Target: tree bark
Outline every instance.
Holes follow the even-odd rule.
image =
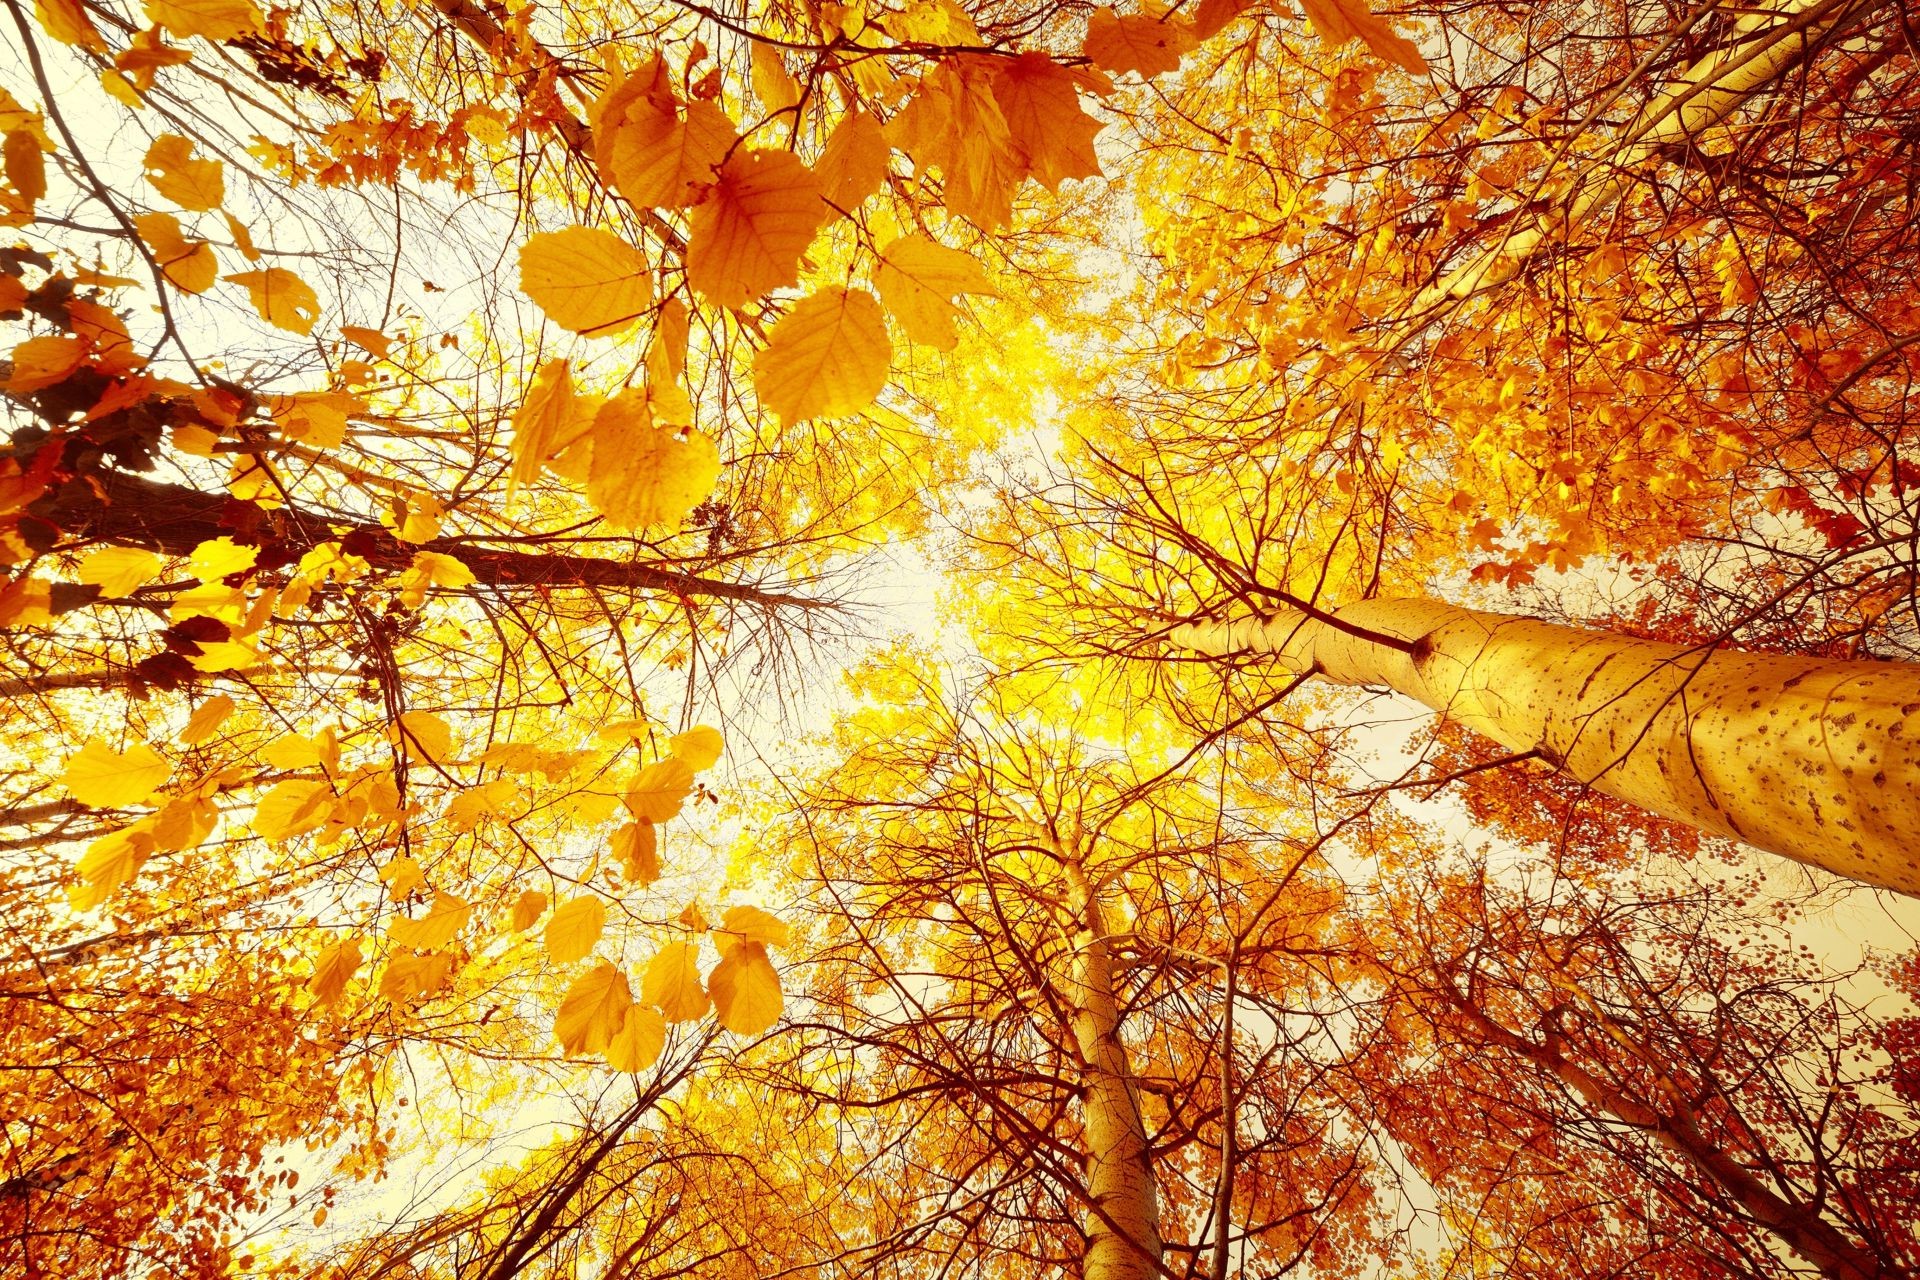
[[[1416,599],[1378,599],[1324,614],[1292,608],[1230,620],[1198,619],[1174,628],[1169,638],[1179,647],[1211,657],[1258,656],[1336,684],[1389,687],[1517,752],[1530,752],[1592,788],[1653,812],[1838,874],[1920,896],[1920,665],[1762,654],[1707,647],[1690,648]]]
[[[711,579],[626,560],[489,547],[467,538],[438,538],[422,544],[402,543],[382,527],[282,509],[270,514],[272,537],[299,553],[325,542],[357,535],[370,547],[369,561],[385,570],[403,569],[419,551],[448,555],[464,564],[482,585],[598,588],[724,599],[771,609],[832,609],[828,601],[760,589],[748,584]],[[105,480],[103,501],[88,512],[51,513],[61,529],[100,541],[141,547],[175,556],[186,556],[203,541],[235,533],[231,525],[221,522],[231,504],[229,497],[117,472]]]
[[[1066,990],[1072,1007],[1072,1030],[1085,1068],[1083,1107],[1087,1153],[1087,1194],[1099,1211],[1089,1223],[1082,1280],[1158,1280],[1162,1253],[1155,1182],[1134,1077],[1120,1033],[1121,1017],[1114,989],[1110,938],[1097,892],[1070,851],[1064,859],[1078,926]]]

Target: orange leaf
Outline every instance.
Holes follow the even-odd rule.
[[[821,181],[794,156],[784,151],[752,150],[736,153],[724,166],[717,186],[692,215],[686,264],[687,278],[694,289],[717,306],[739,308],[798,280],[800,259],[829,212],[821,199]]]
[[[978,261],[969,255],[916,234],[893,241],[882,251],[875,281],[881,297],[911,339],[947,351],[957,345],[953,319],[960,313],[952,300],[959,294],[996,295]]]
[[[629,201],[640,206],[679,208],[695,203],[702,189],[715,182],[715,170],[740,140],[727,116],[709,101],[698,100],[682,105],[673,91],[662,62],[655,58],[613,87],[597,107],[594,125],[596,158],[604,174]]]
[[[146,11],[150,20],[181,38],[199,36],[217,42],[235,39],[259,29],[262,24],[261,14],[250,0],[146,0]]]
[[[218,207],[224,199],[223,166],[219,161],[193,158],[194,144],[188,139],[172,133],[156,138],[146,153],[144,161],[148,180],[162,196],[187,211],[206,211]]]
[[[35,14],[42,27],[52,39],[65,44],[81,47],[97,53],[106,53],[108,46],[87,15],[79,0],[36,0]]]
[[[993,92],[1005,118],[1011,139],[1027,173],[1051,191],[1064,179],[1098,176],[1102,172],[1092,139],[1103,126],[1082,109],[1074,74],[1043,55],[1023,54],[1007,62],[994,77]]]
[[[886,383],[892,356],[884,315],[876,298],[864,291],[831,287],[808,296],[769,331],[767,346],[757,354],[754,365],[755,387],[763,405],[787,423],[818,417],[838,417],[857,413],[872,403]]]
[[[824,198],[839,210],[849,212],[881,188],[887,176],[891,152],[880,123],[871,114],[856,110],[845,117],[832,133],[815,167],[815,173],[821,180]]]
[[[1315,30],[1327,44],[1337,47],[1357,38],[1362,39],[1374,55],[1415,75],[1425,73],[1427,64],[1414,44],[1373,13],[1366,0],[1301,0],[1302,7]]]
[[[226,275],[224,280],[246,287],[258,314],[274,326],[299,334],[310,333],[320,314],[319,300],[312,288],[290,270],[278,267]]]
[[[652,300],[651,272],[643,255],[626,241],[606,231],[582,226],[532,236],[520,250],[521,287],[556,324],[587,337],[609,337],[626,330],[645,313]]]
[[[1102,6],[1089,15],[1084,48],[1085,56],[1097,66],[1116,74],[1135,72],[1146,78],[1179,69],[1181,55],[1195,47],[1192,29],[1178,19],[1164,20],[1145,14],[1116,16],[1112,9]]]

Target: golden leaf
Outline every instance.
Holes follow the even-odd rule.
[[[724,742],[720,730],[701,724],[671,737],[668,741],[674,755],[685,762],[696,773],[712,767],[722,757]]]
[[[660,877],[661,869],[657,854],[657,833],[653,823],[645,818],[623,825],[615,832],[611,842],[612,854],[621,862],[624,875],[629,881],[643,886],[650,885]]]
[[[790,930],[787,924],[763,909],[751,906],[736,906],[727,910],[719,927],[713,930],[714,940],[723,955],[729,954],[738,947],[749,944],[785,946],[790,938]]]
[[[165,28],[178,38],[198,36],[217,42],[232,40],[258,30],[262,24],[261,14],[250,0],[146,0],[146,12],[152,22]]]
[[[1251,0],[1201,0],[1194,12],[1194,33],[1197,39],[1204,41],[1212,37],[1249,9]]]
[[[141,548],[103,547],[90,553],[81,560],[76,575],[81,583],[99,585],[103,596],[124,597],[151,579],[163,563],[161,557],[155,553]]]
[[[657,1060],[664,1046],[667,1025],[659,1012],[643,1005],[635,1004],[626,1010],[620,1030],[608,1044],[605,1054],[609,1066],[618,1071],[635,1072],[643,1070]]]
[[[855,110],[842,119],[828,140],[814,170],[822,185],[824,199],[841,212],[850,212],[881,188],[889,171],[891,151],[880,122],[867,112]]]
[[[71,907],[79,911],[91,910],[103,903],[131,879],[155,845],[150,830],[144,822],[101,837],[92,842],[74,868],[81,881],[69,889],[68,896]]]
[[[1005,118],[1011,141],[1025,172],[1051,191],[1063,180],[1098,176],[1102,171],[1092,139],[1103,126],[1081,108],[1075,74],[1042,54],[1023,54],[1006,61],[995,74],[992,90]]]
[[[385,884],[389,897],[396,902],[404,900],[417,888],[426,883],[426,877],[417,860],[409,856],[401,855],[392,859],[378,870],[378,878]]]
[[[216,209],[224,199],[223,166],[219,161],[193,158],[194,143],[187,138],[173,134],[163,134],[151,144],[145,155],[146,178],[162,196],[185,210],[198,212]]]
[[[619,237],[597,228],[575,226],[532,236],[519,250],[521,288],[555,324],[587,337],[609,337],[624,331],[644,315],[652,300],[651,272],[642,253]]]
[[[376,329],[354,325],[343,325],[339,327],[340,335],[377,358],[386,357],[394,341],[392,337]]]
[[[43,335],[24,340],[13,348],[11,373],[6,384],[7,390],[17,393],[30,393],[61,383],[84,363],[87,353],[87,344],[79,337]]]
[[[235,703],[228,695],[215,694],[204,701],[197,707],[178,736],[181,743],[191,746],[198,745],[211,736],[232,712],[235,708]]]
[[[701,191],[715,181],[715,169],[740,141],[730,119],[713,103],[699,99],[683,105],[673,91],[663,63],[657,57],[611,87],[596,105],[594,116],[595,157],[604,175],[627,200],[642,207],[681,208],[695,203]]]
[[[87,15],[79,0],[35,0],[35,14],[42,27],[51,38],[62,43],[87,49],[99,53],[107,52],[108,46]]]
[[[445,953],[422,954],[401,952],[391,956],[381,979],[378,991],[382,997],[397,1004],[432,995],[447,984],[454,962],[453,956]]]
[[[913,234],[894,241],[881,251],[875,282],[883,301],[911,340],[950,351],[958,342],[953,323],[959,312],[951,299],[961,294],[998,295],[977,260],[962,251],[941,245],[925,236]]]
[[[512,908],[511,925],[514,932],[523,932],[533,926],[545,911],[548,899],[544,892],[534,890],[528,890],[521,893]]]
[[[241,573],[252,568],[258,560],[259,547],[235,543],[231,537],[223,536],[205,540],[195,546],[189,557],[188,571],[202,583],[215,583],[235,573]]]
[[[474,909],[471,904],[443,892],[436,892],[432,907],[425,916],[417,918],[400,917],[390,921],[387,935],[396,944],[424,952],[442,950],[449,946],[466,925]]]
[[[611,963],[603,962],[589,970],[574,982],[563,999],[556,1017],[555,1032],[564,1053],[571,1055],[603,1052],[623,1028],[632,1000],[626,976]]]
[[[288,780],[275,785],[259,802],[252,823],[253,831],[262,838],[271,841],[282,841],[319,828],[330,817],[335,795],[326,781]]]
[[[757,40],[750,43],[750,78],[755,94],[769,115],[789,110],[799,104],[802,98],[802,90],[784,64],[779,49],[772,45]]]
[[[606,915],[604,906],[598,897],[589,894],[579,896],[560,904],[549,919],[544,934],[545,945],[551,959],[558,964],[569,964],[584,958],[591,952],[603,933]]]
[[[21,128],[7,132],[0,148],[0,158],[7,180],[17,195],[30,204],[38,201],[46,193],[44,153],[39,139],[33,130]]]
[[[767,346],[756,354],[754,365],[755,388],[764,406],[788,423],[819,417],[843,417],[867,408],[885,385],[893,353],[879,302],[867,291],[828,287],[806,297],[769,331]]]
[[[133,220],[142,240],[147,244],[168,280],[189,293],[203,293],[212,287],[218,276],[218,261],[212,246],[203,241],[189,240],[184,237],[178,219],[170,214],[156,211],[138,215]]]
[[[590,436],[593,448],[587,484],[588,499],[619,529],[678,523],[711,492],[721,470],[718,449],[708,437],[693,428],[677,429],[652,425],[645,391],[630,388],[603,405],[594,418]]]
[[[660,1009],[667,1021],[676,1023],[701,1018],[711,1005],[698,968],[698,947],[696,943],[675,942],[666,944],[650,961],[642,980],[642,1002]]]
[[[350,938],[326,948],[316,959],[314,972],[306,987],[317,1003],[328,1004],[336,1002],[343,997],[348,984],[363,962],[360,939]]]
[[[408,711],[400,717],[399,740],[410,755],[422,755],[431,762],[443,760],[450,756],[452,744],[451,730],[444,719],[432,713],[423,711]]]
[[[1116,16],[1112,9],[1102,5],[1089,15],[1084,46],[1085,56],[1098,67],[1117,74],[1137,71],[1144,79],[1178,69],[1182,55],[1195,45],[1191,28],[1179,19],[1159,19],[1145,13]]]
[[[686,268],[689,285],[716,306],[739,308],[798,280],[800,259],[829,212],[821,199],[821,181],[794,156],[784,151],[747,150],[737,152],[725,163],[716,186],[691,216]]]
[[[172,766],[143,742],[136,743],[124,754],[115,752],[98,738],[89,738],[80,751],[66,761],[60,780],[75,800],[92,807],[119,808],[143,803],[151,797],[171,774]]]
[[[783,1008],[783,999],[777,974],[763,946],[757,943],[749,943],[731,949],[708,978],[711,996],[717,1019],[727,1029],[744,1036],[758,1035],[775,1025]]]
[[[637,818],[643,818],[656,823],[668,821],[679,813],[694,784],[694,771],[685,761],[678,758],[668,758],[646,766],[636,776],[623,798],[627,808]]]
[[[1357,38],[1362,39],[1374,55],[1415,75],[1423,74],[1427,68],[1425,60],[1413,43],[1393,30],[1391,26],[1373,13],[1366,0],[1302,0],[1302,7],[1315,30],[1328,45],[1337,47]]]
[[[580,403],[573,390],[568,361],[557,358],[540,367],[523,403],[514,415],[511,448],[513,460],[508,479],[509,495],[521,485],[536,479],[547,462],[567,448],[591,425],[592,417],[580,412]]]
[[[320,314],[319,302],[314,290],[292,271],[277,267],[231,274],[222,278],[247,288],[257,314],[276,327],[304,335],[310,333]]]

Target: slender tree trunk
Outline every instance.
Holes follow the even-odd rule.
[[[1690,1115],[1665,1113],[1597,1078],[1550,1045],[1537,1044],[1498,1024],[1469,999],[1448,987],[1445,997],[1474,1024],[1482,1036],[1548,1071],[1594,1112],[1650,1134],[1662,1146],[1689,1162],[1701,1177],[1748,1216],[1817,1267],[1828,1280],[1901,1280],[1906,1274],[1845,1235],[1808,1204],[1776,1192],[1704,1132]]]
[[[1380,599],[1313,616],[1294,608],[1231,620],[1199,619],[1173,629],[1172,643],[1209,657],[1258,656],[1337,684],[1389,687],[1517,752],[1530,752],[1594,789],[1661,815],[1871,884],[1920,896],[1920,664],[1842,661],[1673,645],[1414,599]]]
[[[1099,1210],[1089,1222],[1083,1280],[1156,1280],[1163,1250],[1151,1158],[1130,1063],[1120,1035],[1121,1017],[1114,989],[1110,937],[1098,895],[1078,862],[1064,858],[1078,926],[1067,989],[1073,1009],[1072,1028],[1084,1066],[1084,1115],[1087,1150],[1087,1193]]]

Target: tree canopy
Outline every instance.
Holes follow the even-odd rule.
[[[1920,1277],[1920,537],[1911,382],[1920,370],[1920,54],[1906,9],[1874,0],[1645,3],[909,0],[427,0],[6,0],[0,87],[0,922],[0,1268],[24,1276],[1032,1278]]]

